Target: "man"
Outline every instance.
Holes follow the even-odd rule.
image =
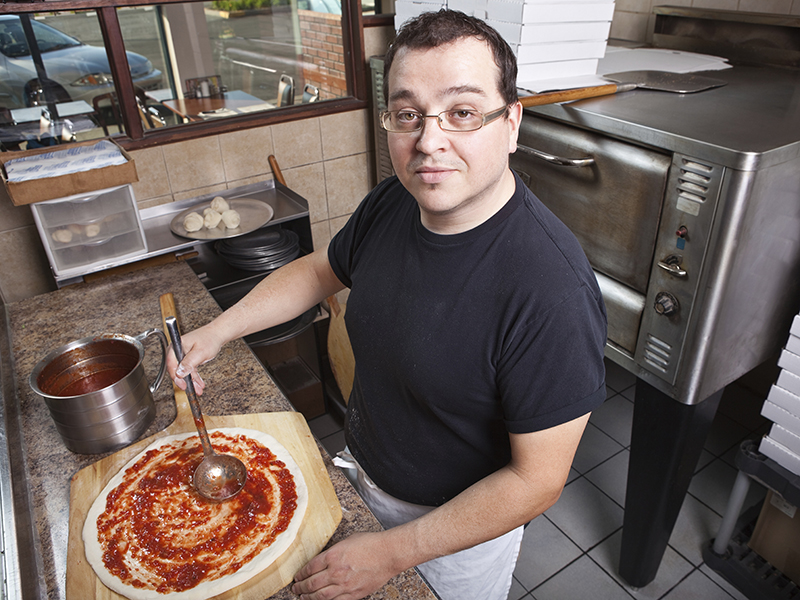
[[[416,565],[444,600],[502,600],[508,592],[524,525],[550,507],[559,497],[590,412],[605,400],[603,353],[606,336],[605,310],[591,269],[574,237],[531,193],[509,168],[508,154],[514,152],[523,110],[516,96],[516,62],[508,45],[484,22],[446,9],[408,22],[384,60],[388,112],[381,116],[397,177],[385,180],[372,191],[327,248],[289,264],[264,280],[252,293],[211,323],[185,336],[186,356],[177,374],[181,377],[215,355],[225,342],[291,319],[330,294],[349,286],[347,324],[356,359],[356,374],[345,426],[348,451],[341,460],[355,471],[351,479],[387,530],[353,535],[311,560],[296,576],[292,590],[304,600],[363,598],[403,571]]]

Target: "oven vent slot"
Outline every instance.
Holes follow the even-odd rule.
[[[672,355],[672,346],[650,334],[648,334],[644,349],[644,360],[652,367],[664,373],[668,372]]]
[[[705,202],[708,197],[709,189],[712,182],[714,167],[693,160],[683,159],[682,164],[678,178],[677,189],[679,197],[699,203]]]

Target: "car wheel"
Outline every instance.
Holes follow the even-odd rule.
[[[48,98],[56,103],[67,102],[71,100],[70,96],[62,86],[51,80],[44,80],[44,85],[37,79],[29,81],[25,86],[25,98],[26,106],[33,107],[31,106],[47,105]]]

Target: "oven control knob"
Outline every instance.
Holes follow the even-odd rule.
[[[677,299],[667,292],[659,292],[656,296],[654,306],[657,313],[661,315],[668,316],[678,313],[679,305]]]

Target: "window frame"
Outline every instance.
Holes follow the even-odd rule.
[[[0,4],[0,14],[11,14],[90,10],[96,11],[116,88],[124,127],[126,133],[114,136],[114,141],[127,150],[133,150],[236,131],[360,109],[368,107],[368,93],[363,38],[364,19],[361,14],[361,0],[342,0],[342,27],[346,74],[349,96],[308,104],[294,105],[251,114],[203,122],[185,123],[178,126],[144,131],[135,101],[135,93],[116,9],[121,7],[150,6],[191,2],[201,2],[206,0],[53,0],[42,2],[4,2]]]

